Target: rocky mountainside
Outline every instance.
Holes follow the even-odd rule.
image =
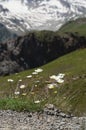
[[[29,30],[57,30],[65,23],[71,19],[76,19],[74,18],[82,17],[86,16],[86,0],[66,0],[0,0],[0,23],[3,23],[6,27],[12,31],[13,31],[19,34],[22,34],[28,31]]]
[[[2,24],[0,24],[0,42],[4,42],[5,40],[5,42],[11,39],[15,39],[17,36],[17,35],[11,32]]]
[[[60,56],[72,51],[73,51],[79,48],[83,48],[86,47],[86,37],[80,36],[77,35],[72,33],[66,34],[66,35],[62,37],[57,35],[56,33],[48,31],[44,31],[40,32],[30,33],[26,36],[16,38],[16,40],[11,40],[7,42],[3,43],[0,43],[0,75],[6,75],[17,72],[31,68],[35,67],[40,66],[59,57]]]

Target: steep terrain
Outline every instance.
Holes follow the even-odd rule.
[[[35,74],[32,72],[37,72],[37,68],[36,68],[32,70],[26,71],[12,75],[4,77],[0,77],[0,109],[9,109],[21,111],[24,110],[31,111],[42,110],[46,103],[51,104],[53,104],[59,108],[60,109],[68,113],[71,113],[82,116],[86,116],[86,69],[86,59],[85,61],[86,55],[86,49],[81,49],[77,51],[76,51],[61,57],[50,63],[44,66],[42,66],[40,70],[43,70],[39,72],[41,73],[35,73]],[[55,77],[55,75],[62,74],[60,73],[64,74],[62,80],[64,82],[56,81],[55,80],[50,78],[51,77]]]
[[[63,36],[56,35],[58,34],[53,32],[47,31],[42,31],[40,32],[34,32],[30,33],[26,36],[16,38],[16,40],[11,40],[7,42],[1,43],[0,44],[0,75],[6,75],[18,72],[24,70],[40,66],[49,62],[65,54],[80,48],[85,48],[86,46],[86,37],[82,36],[78,36],[78,35],[72,33],[66,34],[66,35],[62,37]]]
[[[43,130],[59,130],[63,129],[80,130],[86,130],[86,59],[86,18],[76,20],[72,21],[72,19],[77,19],[75,18],[86,16],[86,0],[49,0],[0,0],[0,130],[14,129],[18,129]],[[54,32],[52,31],[34,31],[28,32],[28,30],[57,30],[61,26],[62,26],[59,31]],[[26,33],[28,35],[16,37],[15,32],[19,35]],[[80,116],[82,117],[75,117]]]
[[[64,34],[69,32],[72,33],[70,32],[75,33],[81,36],[86,36],[86,18],[80,18],[82,19],[73,20],[75,21],[70,21],[62,26],[59,30],[60,31],[58,31],[60,35],[64,35]]]
[[[9,40],[14,39],[18,36],[17,35],[11,32],[2,24],[0,24],[0,42],[7,42]]]
[[[58,30],[63,24],[72,19],[75,19],[79,17],[85,17],[86,15],[86,0],[73,0],[75,1],[69,0],[0,0],[0,23],[3,23],[6,27],[12,31],[13,31],[20,35],[21,34],[23,34],[29,30]]]

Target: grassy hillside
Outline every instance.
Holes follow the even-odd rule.
[[[62,26],[59,31],[59,35],[60,33],[61,35],[65,33],[66,32],[70,32],[77,33],[82,36],[86,36],[86,18],[81,18],[83,19],[78,19],[74,21],[71,21]]]
[[[77,115],[86,115],[86,69],[86,59],[85,61],[86,55],[86,49],[80,49],[80,50],[73,52],[62,57],[40,68],[44,71],[37,74],[31,74],[33,73],[35,69],[8,76],[4,77],[0,77],[0,109],[7,109],[20,110],[18,111],[25,110],[32,110],[30,111],[38,110],[42,109],[45,105],[47,103],[52,103],[56,105],[58,107],[67,112],[71,112]],[[58,75],[60,73],[66,74],[65,75],[63,79],[64,82],[63,83],[59,83],[54,80],[55,79],[50,79],[50,76],[54,75]],[[49,85],[51,85],[51,88],[49,88]],[[23,87],[19,87],[22,85],[23,85]]]

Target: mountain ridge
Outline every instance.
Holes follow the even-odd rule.
[[[31,32],[26,36],[16,38],[16,40],[11,40],[7,42],[1,43],[0,44],[0,75],[7,75],[18,72],[29,69],[40,66],[49,62],[63,55],[73,51],[80,48],[85,48],[86,46],[86,37],[82,36],[78,36],[78,35],[72,33],[66,34],[66,36],[61,37],[54,32],[46,31],[43,31],[39,32]]]
[[[0,23],[0,42],[5,42],[16,38],[18,36],[14,33],[13,33],[7,29],[4,25]]]
[[[86,16],[86,2],[85,0],[79,1],[81,0],[76,0],[72,2],[72,0],[68,1],[64,0],[41,0],[43,1],[37,0],[20,0],[22,1],[16,0],[3,0],[5,1],[0,0],[0,22],[4,24],[7,28],[19,34],[23,34],[29,30],[54,30],[54,31],[59,29],[62,25],[71,19],[75,19],[79,17],[83,17]]]

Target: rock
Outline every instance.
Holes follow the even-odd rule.
[[[54,111],[47,111],[47,115],[51,115],[51,116],[55,115]]]
[[[64,115],[67,115],[61,112],[60,114],[63,116],[56,117],[58,116],[45,115],[47,114],[43,112],[39,114],[40,116],[38,119],[38,112],[31,113],[29,112],[19,112],[8,110],[0,110],[0,130],[11,130],[9,129],[14,130],[79,130],[83,129],[85,130],[86,126],[85,128],[86,121],[86,117],[79,117],[67,118],[65,117],[64,119]],[[52,110],[52,111],[56,112],[53,110]]]
[[[60,116],[63,118],[66,118],[66,114],[65,114],[61,112],[59,115]]]
[[[7,75],[18,72],[29,69],[31,68],[40,66],[53,60],[65,54],[75,50],[79,48],[86,47],[86,39],[85,37],[81,37],[75,34],[67,34],[67,36],[63,37],[57,36],[59,35],[54,34],[54,32],[50,33],[53,35],[48,34],[50,32],[43,31],[45,32],[41,32],[40,31],[39,37],[35,34],[37,33],[30,33],[26,36],[18,37],[15,39],[7,41],[3,43],[1,41],[0,46],[0,75]],[[41,39],[41,33],[42,33],[43,37],[43,39]],[[45,34],[47,34],[46,36],[45,38]]]
[[[52,104],[46,104],[45,107],[50,110],[54,110],[55,106]]]
[[[66,118],[70,118],[74,116],[71,115],[66,115]]]
[[[28,114],[28,117],[32,117],[32,114]]]

